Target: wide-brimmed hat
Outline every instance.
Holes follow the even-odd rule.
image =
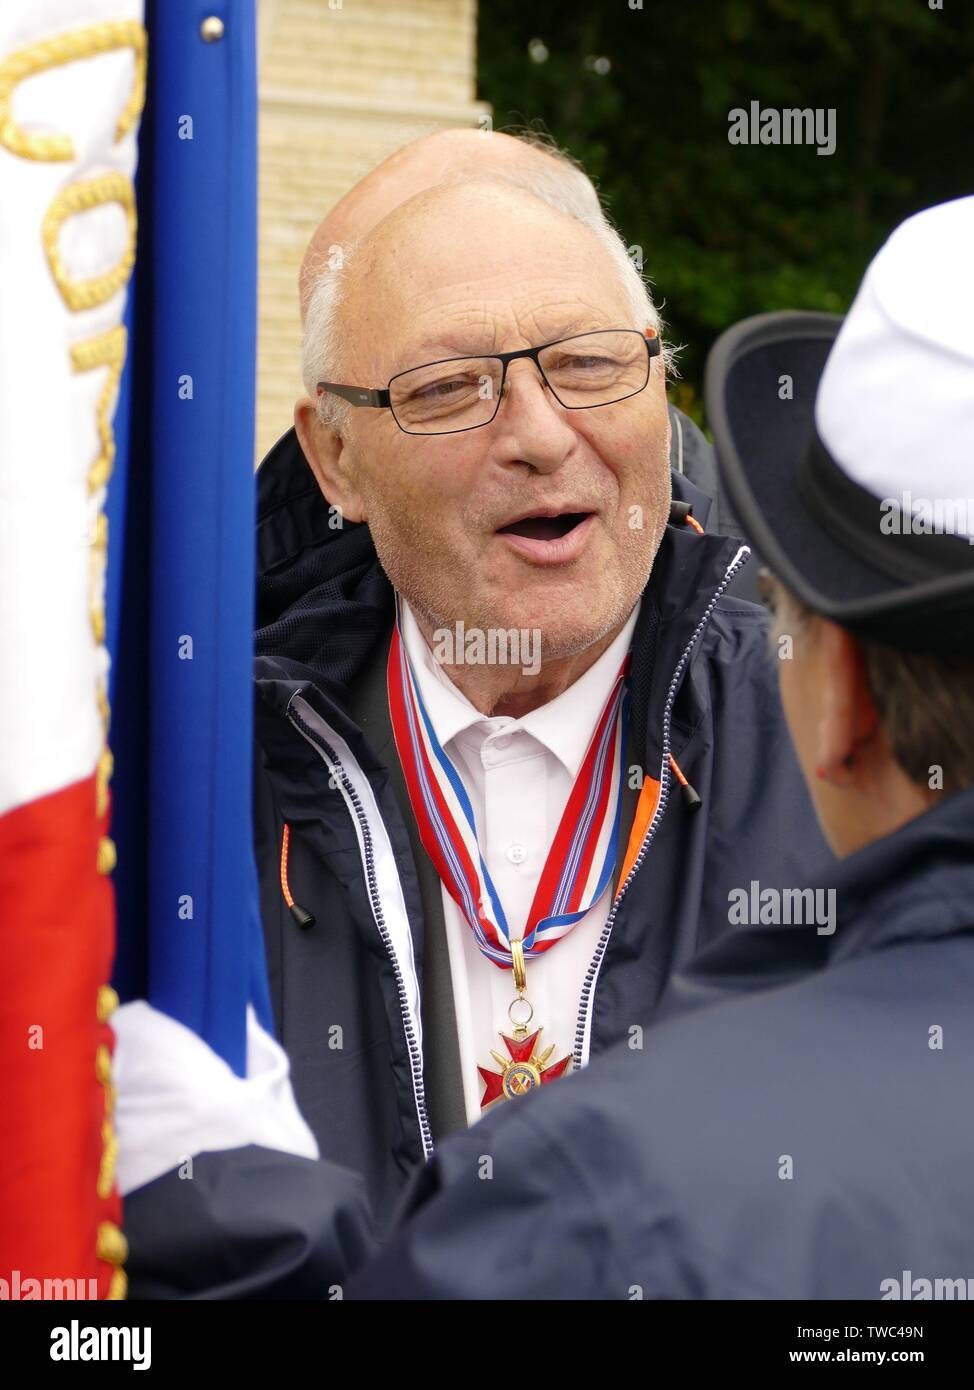
[[[705,384],[706,406],[724,483],[742,527],[769,568],[807,607],[865,637],[923,652],[974,652],[974,196],[925,210],[900,225],[872,260],[846,319],[819,313],[772,313],[745,320],[721,335],[708,357]]]

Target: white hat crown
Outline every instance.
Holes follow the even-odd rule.
[[[896,229],[873,259],[830,353],[817,394],[815,416],[819,436],[834,460],[854,482],[882,501],[889,499],[905,510],[933,521],[932,530],[945,529],[974,541],[974,197],[966,197],[919,212]]]

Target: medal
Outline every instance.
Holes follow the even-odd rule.
[[[593,732],[545,862],[521,937],[513,938],[499,897],[481,853],[472,806],[458,771],[441,746],[424,705],[401,632],[401,599],[396,593],[396,622],[390,645],[387,678],[390,718],[407,790],[422,842],[446,889],[470,926],[479,950],[499,968],[512,970],[517,995],[508,1009],[515,1035],[500,1034],[510,1056],[491,1051],[501,1073],[477,1067],[486,1087],[481,1108],[501,1098],[514,1098],[564,1074],[571,1058],[548,1065],[554,1046],[540,1047],[541,1027],[527,1035],[534,1011],[526,997],[526,964],[557,944],[601,896],[613,873],[619,831],[630,696],[626,681],[631,655],[625,656]]]
[[[478,1071],[486,1087],[481,1103],[482,1110],[502,1099],[512,1099],[562,1076],[570,1064],[569,1055],[552,1066],[546,1065],[555,1048],[553,1043],[540,1052],[540,1039],[543,1029],[539,1027],[528,1037],[528,1027],[533,1017],[533,1009],[526,997],[526,974],[522,939],[511,940],[513,976],[517,993],[508,1010],[514,1029],[514,1038],[500,1033],[510,1055],[506,1058],[492,1049],[491,1055],[501,1068],[500,1074],[478,1066]],[[514,1011],[521,1004],[528,1010],[516,1019]]]

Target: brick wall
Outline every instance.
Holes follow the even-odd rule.
[[[398,146],[427,131],[447,126],[475,125],[486,107],[475,100],[477,0],[258,0],[259,117],[259,307],[256,444],[257,460],[291,423],[294,401],[300,393],[300,324],[296,277],[307,242],[321,218],[354,183]]]

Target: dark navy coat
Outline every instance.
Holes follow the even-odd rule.
[[[382,1255],[353,1281],[345,1296],[424,1298],[884,1299],[939,1296],[967,1298],[974,1287],[974,789],[968,789],[844,862],[828,879],[837,890],[838,928],[830,938],[809,927],[742,929],[710,949],[688,976],[676,978],[664,1009],[671,1016],[647,1033],[641,1052],[617,1047],[577,1076],[504,1106],[444,1145],[410,1192],[409,1217]]]
[[[427,1098],[428,1055],[423,1043],[429,933],[410,836],[389,776],[395,745],[376,747],[359,726],[352,690],[391,632],[395,600],[365,525],[335,525],[292,433],[274,449],[259,469],[259,572],[256,677],[255,838],[272,999],[281,1041],[289,1054],[296,1099],[326,1158],[362,1175],[380,1229],[387,1221],[411,1172],[432,1154],[436,1139]],[[799,886],[809,853],[827,854],[783,724],[763,609],[727,593],[741,569],[740,541],[669,525],[646,588],[632,647],[631,761],[662,782],[658,811],[593,958],[581,997],[573,1051],[576,1067],[652,1023],[667,981],[701,948],[728,930],[728,894],[755,879],[768,886]],[[311,928],[298,926],[283,895],[281,865],[285,825],[289,836],[287,874],[292,897],[316,920]],[[690,814],[666,762],[670,751],[703,800],[698,813]],[[709,528],[707,499],[674,469],[674,494],[694,501],[695,513]],[[685,442],[693,427],[682,419],[679,436]]]
[[[278,1032],[290,1056],[295,1093],[321,1149],[321,1163],[253,1147],[207,1154],[196,1164],[197,1182],[186,1184],[174,1169],[125,1199],[131,1296],[213,1298],[331,1296],[330,1289],[364,1259],[414,1171],[433,1151],[435,1132],[426,1098],[431,1061],[422,1033],[430,991],[429,929],[409,830],[390,786],[390,749],[356,724],[355,683],[389,642],[394,597],[365,526],[336,528],[291,430],[270,453],[258,472],[255,835],[268,963]],[[657,826],[603,939],[580,1001],[576,1057],[584,1059],[650,1022],[670,971],[726,925],[728,887],[760,871],[764,882],[794,883],[798,853],[819,837],[780,719],[772,667],[764,653],[764,614],[743,598],[753,592],[753,572],[735,565],[734,520],[717,496],[712,452],[695,425],[671,409],[673,488],[714,535],[701,538],[684,527],[670,527],[647,590],[634,646],[631,751],[653,777],[659,774],[665,740],[703,795],[703,809],[691,820],[664,775]],[[288,881],[314,925],[300,927],[283,897],[281,862],[284,825],[289,829]],[[442,916],[438,887],[426,907]]]

